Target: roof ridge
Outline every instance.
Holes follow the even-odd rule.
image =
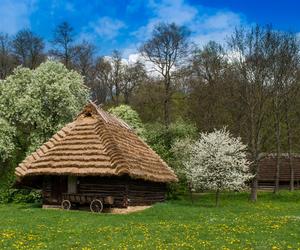
[[[115,125],[125,128],[130,131],[132,131],[132,129],[127,123],[120,119],[108,113],[102,109],[97,106],[96,104],[91,101],[89,101],[89,103],[96,111],[99,117],[100,116],[104,122],[104,130],[102,130],[102,133],[104,133],[110,138],[110,142],[113,143],[114,147],[113,152],[115,154],[117,153],[120,159],[116,160],[116,157],[112,155],[112,154],[111,150],[106,150],[113,162],[116,163],[115,170],[116,173],[125,173],[130,174],[130,165],[126,158],[123,154],[122,151],[118,145],[118,144],[114,135],[110,133],[109,134],[109,129],[107,126],[108,124]],[[97,131],[95,132],[99,135]],[[105,143],[104,141],[101,143]],[[118,165],[121,164],[123,165]]]
[[[90,101],[89,100],[89,104],[85,107],[88,107],[88,105],[91,105],[96,111],[99,116],[107,123],[117,124],[118,125],[132,131],[133,130],[130,125],[129,125],[124,121],[113,115],[107,112],[101,108],[97,106],[94,102]]]
[[[95,131],[98,136],[99,136],[100,140],[103,145],[108,146],[108,142],[105,142],[105,139],[102,138],[105,136],[109,138],[109,142],[113,144],[113,149],[110,144],[109,146],[111,147],[105,147],[105,150],[115,165],[116,168],[115,169],[116,173],[120,173],[124,172],[129,173],[130,168],[129,165],[129,164],[123,154],[121,149],[119,148],[118,144],[115,139],[114,135],[112,135],[107,127],[107,125],[108,123],[103,122],[104,130],[103,128],[99,129],[98,131],[97,127]],[[122,159],[116,159],[116,154]],[[122,170],[124,171],[119,170],[122,168],[124,169],[124,166],[126,170],[127,171]],[[100,129],[103,135],[102,136],[99,134]],[[124,164],[125,162],[125,166],[120,165],[118,164]],[[95,126],[102,126],[99,124]]]
[[[104,122],[105,129],[108,134],[108,135],[112,140],[114,144],[114,146],[118,149],[117,151],[121,157],[124,163],[125,161],[126,165],[126,171],[122,170],[118,170],[122,168],[122,166],[117,166],[116,168],[116,172],[119,173],[126,173],[130,174],[130,165],[123,154],[122,150],[121,150],[116,141],[115,136],[110,134],[109,131],[108,127],[107,129],[107,124],[109,124],[109,122],[106,122],[106,125]],[[102,114],[107,115],[108,115],[114,118],[118,119],[118,121],[123,123],[127,126],[122,126],[124,129],[124,127],[128,129],[130,132],[134,134],[138,137],[134,131],[129,125],[122,120],[116,117],[97,107],[97,105],[90,101],[90,103],[96,110],[101,117],[102,118],[106,121]],[[176,179],[178,179],[177,178],[174,171],[170,168],[158,154],[148,145],[147,144],[143,139],[139,138],[139,139],[142,143],[145,146],[154,154],[158,157],[159,161],[171,172]],[[111,157],[110,155],[111,159],[113,159],[112,155]],[[117,125],[113,123],[112,125]]]
[[[127,123],[111,114],[110,114],[99,107],[93,102],[89,99],[89,103],[87,106],[90,104],[96,111],[98,115],[99,116],[105,121],[104,125],[105,129],[105,131],[110,138],[113,143],[115,147],[115,152],[118,152],[119,156],[123,159],[121,160],[126,163],[126,167],[122,166],[116,166],[116,172],[119,173],[128,173],[130,176],[130,165],[116,141],[115,136],[110,134],[106,124],[117,125],[124,128],[125,128],[131,132],[131,133],[135,134],[146,148],[148,148],[152,153],[156,155],[161,163],[162,164],[170,171],[175,179],[177,179],[176,175],[172,168],[168,166],[162,158],[145,142],[140,138],[138,137],[134,131]],[[109,151],[108,153],[109,155],[114,162],[114,157],[110,155]],[[117,120],[117,122],[111,122],[109,119]]]

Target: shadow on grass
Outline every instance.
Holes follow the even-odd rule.
[[[19,210],[26,209],[40,209],[42,208],[42,204],[40,203],[17,203],[19,204],[15,204],[17,205],[17,209],[21,209]]]

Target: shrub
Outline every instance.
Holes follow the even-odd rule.
[[[140,137],[144,139],[144,132],[145,134],[144,126],[137,112],[127,105],[122,105],[115,107],[111,108],[108,110],[109,112],[110,113],[126,122]]]
[[[10,202],[17,203],[40,203],[41,201],[41,193],[40,191],[25,189],[20,189],[9,188],[5,189],[0,189],[0,203],[12,203]]]
[[[179,156],[174,150],[172,150],[177,141],[185,140],[189,141],[195,137],[197,133],[197,130],[194,124],[182,120],[178,120],[170,125],[168,130],[165,129],[164,125],[159,123],[149,124],[145,124],[145,132],[146,140],[153,150],[161,156],[175,172],[179,178],[179,182],[168,185],[168,190],[167,195],[168,199],[177,199],[188,192],[187,183],[185,176],[182,172],[183,166]]]

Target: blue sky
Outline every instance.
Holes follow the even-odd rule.
[[[55,25],[63,21],[67,21],[74,27],[77,41],[84,39],[92,41],[97,47],[98,54],[107,55],[114,49],[120,49],[126,58],[134,54],[141,43],[151,35],[152,28],[159,22],[174,22],[180,25],[187,25],[191,31],[191,40],[199,44],[204,44],[210,40],[214,40],[223,43],[236,26],[244,25],[248,26],[258,23],[263,25],[272,23],[273,27],[277,29],[299,32],[300,26],[299,12],[300,8],[300,1],[296,0],[259,0],[160,0],[144,0],[75,0],[71,1],[53,0],[0,0],[0,32],[5,32],[12,35],[22,28],[29,28],[50,42]]]

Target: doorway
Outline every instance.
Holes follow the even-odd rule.
[[[52,202],[60,204],[62,200],[62,193],[68,192],[67,191],[67,176],[52,176],[51,179],[52,186],[51,193]]]

